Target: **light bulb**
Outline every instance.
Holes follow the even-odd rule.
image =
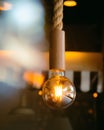
[[[64,76],[64,71],[56,70],[51,70],[50,73],[50,77],[44,84],[42,88],[42,95],[43,99],[47,106],[53,109],[63,109],[68,107],[74,102],[76,95],[76,90],[74,85],[68,78]]]

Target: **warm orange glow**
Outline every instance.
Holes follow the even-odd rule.
[[[40,95],[42,95],[42,91],[40,90],[38,93],[38,95],[42,96]]]
[[[58,85],[60,86],[55,86],[54,91],[55,89],[55,100],[60,101],[62,100],[62,86]]]
[[[102,73],[103,67],[103,57],[101,53],[91,52],[82,52],[70,51],[66,51],[65,54],[65,60],[66,70],[83,71],[81,70],[96,71],[101,71]],[[5,58],[17,55],[19,52],[20,51],[6,50],[0,50],[0,58]],[[44,60],[44,62],[46,63],[46,67],[45,65],[43,69],[42,67],[43,70],[48,71],[49,69],[49,53],[45,52],[43,53],[42,53]]]
[[[71,52],[66,51],[65,54],[66,70],[70,69],[71,70],[80,71],[84,70],[93,71],[100,71],[98,70],[102,71],[103,67],[102,64],[103,66],[102,60],[103,62],[103,58],[101,54],[101,53],[86,52],[82,52],[70,51]]]
[[[74,0],[67,0],[64,2],[64,6],[73,7],[77,5],[77,2]]]
[[[36,88],[40,88],[44,81],[44,75],[40,73],[36,72],[26,71],[23,76],[24,80],[31,84]]]
[[[5,50],[0,50],[0,56],[5,56],[10,54],[11,53],[15,53],[13,51]]]
[[[94,92],[93,95],[94,98],[97,98],[98,97],[98,93],[96,92]]]
[[[4,50],[0,50],[0,59],[6,59],[6,60],[11,58],[8,58],[12,55],[16,54],[15,53],[14,51]]]
[[[12,4],[11,4],[7,2],[3,2],[3,6],[0,6],[0,10],[4,11],[9,10],[12,8]]]

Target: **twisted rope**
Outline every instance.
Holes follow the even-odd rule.
[[[57,29],[62,30],[63,26],[63,21],[62,23],[63,15],[63,0],[54,0],[54,7],[53,12],[54,10],[53,14],[54,12],[53,17],[53,29]]]

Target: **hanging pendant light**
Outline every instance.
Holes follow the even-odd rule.
[[[63,16],[63,0],[54,0],[55,7],[54,8],[53,26],[52,30],[49,54],[50,65],[49,78],[44,84],[42,88],[42,96],[44,101],[49,108],[56,109],[62,109],[66,108],[71,105],[74,101],[76,96],[76,90],[73,83],[66,77],[65,76],[65,35],[64,31],[61,30],[63,26],[62,20]]]
[[[64,2],[64,6],[71,7],[73,7],[77,5],[77,2],[74,0],[65,0]]]

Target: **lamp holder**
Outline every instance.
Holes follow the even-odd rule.
[[[50,69],[56,69],[65,70],[65,52],[64,54],[65,50],[65,43],[64,45],[65,39],[65,32],[61,30],[57,29],[53,30],[51,34],[51,38],[50,43],[51,41],[50,48],[50,54],[49,52],[50,56],[49,60],[50,64]]]

